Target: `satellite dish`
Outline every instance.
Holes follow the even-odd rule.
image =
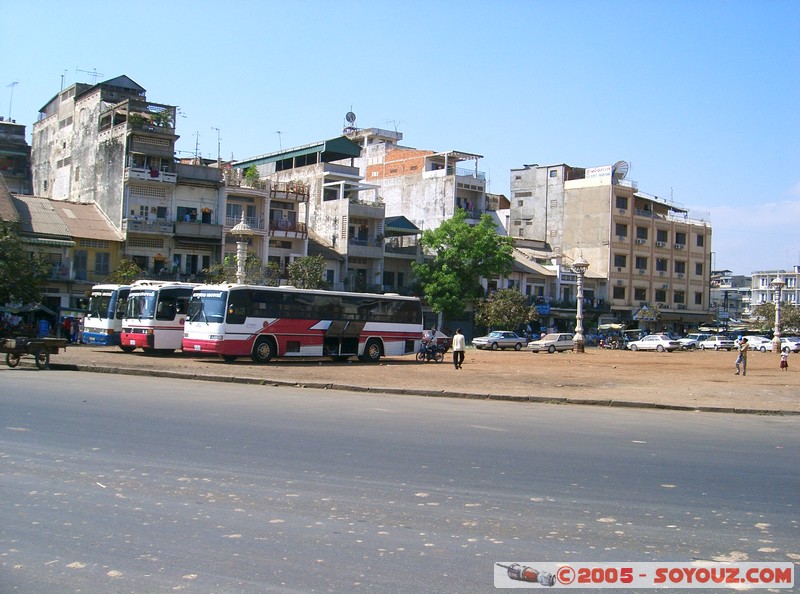
[[[354,112],[351,111],[347,112],[347,113],[345,117],[347,122],[351,123],[351,124],[355,122],[356,118],[356,116]]]
[[[613,165],[612,170],[612,176],[615,182],[619,182],[624,180],[629,170],[629,164],[625,161],[618,161]]]

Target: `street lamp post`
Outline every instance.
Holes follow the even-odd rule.
[[[581,353],[585,352],[585,338],[583,334],[583,283],[584,275],[589,266],[589,262],[584,259],[581,254],[572,266],[577,273],[577,286],[576,319],[576,324],[574,340],[576,352]]]
[[[245,221],[245,213],[242,211],[241,221],[231,229],[230,234],[237,238],[237,250],[236,254],[237,264],[237,271],[236,275],[237,283],[244,284],[245,280],[245,266],[247,251],[248,239],[252,234],[252,230]]]
[[[781,289],[785,286],[785,282],[781,278],[776,276],[776,278],[772,280],[770,284],[774,291],[775,307],[775,322],[773,339],[772,340],[773,352],[780,354],[781,350]]]

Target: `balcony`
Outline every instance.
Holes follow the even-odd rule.
[[[379,240],[375,239],[371,240],[367,239],[351,238],[348,241],[348,248],[347,252],[348,256],[380,259],[383,258],[384,252],[384,247],[383,240]]]
[[[386,257],[394,257],[406,259],[416,259],[419,252],[419,247],[414,237],[414,241],[404,242],[402,237],[391,237],[386,239],[384,246],[384,250]]]
[[[163,219],[150,220],[136,219],[123,219],[122,232],[127,233],[133,232],[138,233],[170,235],[174,234],[174,224]]]
[[[134,167],[126,167],[124,173],[124,181],[135,180],[159,182],[173,184],[177,183],[177,174],[173,172],[165,171],[154,169],[149,169]]]
[[[351,218],[354,217],[376,219],[385,219],[385,207],[382,203],[366,202],[357,202],[351,199],[348,214]]]
[[[294,238],[305,239],[307,236],[307,229],[305,224],[285,219],[281,219],[277,220],[271,220],[269,223],[269,228],[270,236],[282,238]]]
[[[223,235],[223,226],[218,224],[213,224],[197,222],[176,222],[174,225],[174,233],[177,237],[207,240],[210,239],[221,240]]]
[[[305,203],[309,201],[310,186],[299,182],[272,182],[270,185],[270,200],[276,200],[300,203]]]

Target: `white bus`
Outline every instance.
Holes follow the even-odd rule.
[[[152,281],[142,280],[131,285],[122,322],[120,341],[120,348],[126,352],[131,352],[137,348],[147,352],[169,353],[181,348],[184,329],[184,324],[192,291],[198,285],[189,283]]]
[[[423,326],[421,303],[418,298],[405,296],[298,289],[293,287],[275,287],[224,284],[196,286],[192,295],[183,341],[183,351],[189,352],[215,354],[230,362],[239,357],[249,357],[257,363],[265,363],[276,357],[328,357],[334,360],[342,361],[354,356],[365,362],[376,362],[383,356],[396,356],[416,353],[419,349]]]
[[[120,344],[120,333],[122,326],[122,320],[130,287],[126,285],[112,284],[100,284],[92,287],[87,312],[84,317],[83,338],[84,343],[109,346]]]

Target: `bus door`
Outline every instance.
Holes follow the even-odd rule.
[[[358,355],[358,348],[360,335],[366,323],[362,322],[339,320],[333,320],[327,330],[324,337],[323,350],[323,356],[354,355]]]

